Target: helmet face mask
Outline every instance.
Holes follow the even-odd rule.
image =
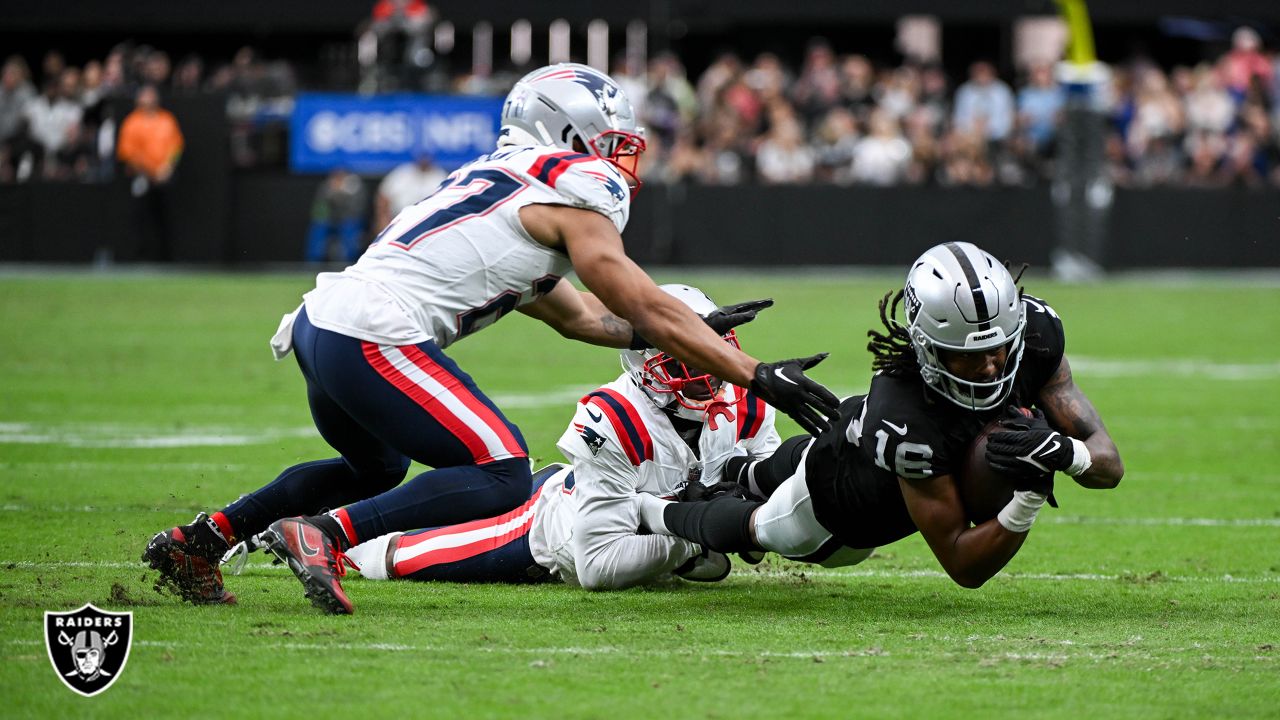
[[[654,350],[644,362],[639,373],[639,383],[662,408],[670,407],[671,399],[661,404],[657,398],[669,395],[678,406],[672,412],[687,419],[701,420],[713,402],[720,400],[723,396],[723,381],[710,374],[689,366],[663,352]],[[730,345],[740,348],[735,331],[731,330],[722,337]]]
[[[643,351],[621,350],[622,365],[634,381],[658,408],[685,419],[702,422],[715,404],[723,402],[724,385],[722,380],[697,368],[692,368],[655,347]],[[700,317],[704,317],[719,307],[700,290],[687,285],[667,284],[659,287],[665,292],[681,301]],[[731,330],[722,336],[725,342],[740,349],[736,331]]]
[[[909,273],[904,291],[909,334],[925,384],[950,401],[968,410],[983,411],[999,407],[1011,393],[1025,346],[1026,311],[1013,278],[1005,267],[989,254],[968,243],[947,243],[932,248],[918,259]],[[991,379],[974,379],[960,376],[948,366],[947,359],[953,353],[989,355],[1003,349],[1005,356],[1003,364]]]
[[[634,110],[622,89],[607,75],[588,66],[576,63],[560,63],[535,70],[516,83],[503,105],[499,146],[510,144],[528,144],[549,146],[592,154],[611,163],[622,172],[634,194],[641,184],[636,171],[639,158],[646,148],[643,129],[638,127]]]

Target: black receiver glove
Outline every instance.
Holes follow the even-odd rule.
[[[1017,489],[1030,490],[1049,496],[1051,506],[1058,507],[1052,494],[1054,471],[1063,471],[1073,463],[1074,451],[1072,443],[1050,427],[1043,413],[1038,408],[1027,411],[1011,406],[1000,420],[1001,430],[989,434],[985,455],[988,463],[994,471],[1009,479]]]
[[[702,319],[717,335],[723,335],[738,326],[753,321],[760,311],[772,306],[774,301],[770,298],[766,298],[719,307]],[[628,349],[639,351],[653,347],[651,343],[633,330],[633,334]]]
[[[750,389],[766,402],[790,416],[808,433],[816,436],[830,427],[830,419],[838,416],[839,400],[827,388],[806,376],[803,371],[813,367],[827,357],[827,353],[821,353],[810,357],[785,360],[771,363],[760,363],[755,369]]]
[[[719,307],[704,318],[704,322],[718,335],[723,335],[740,325],[753,321],[759,312],[773,305],[773,300],[768,298]]]
[[[746,498],[746,492],[744,488],[736,483],[728,481],[721,481],[709,486],[695,480],[690,482],[676,494],[676,500],[680,502],[699,502],[708,501],[724,495],[730,495],[741,498]]]

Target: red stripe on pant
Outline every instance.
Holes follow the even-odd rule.
[[[477,464],[483,464],[495,461],[487,446],[480,437],[446,407],[394,366],[381,352],[378,345],[368,342],[362,342],[363,353],[372,367],[385,379],[420,406],[466,446]]]
[[[353,524],[346,509],[340,508],[330,513],[338,522],[347,538],[349,544],[352,546],[359,544]]]
[[[531,513],[524,523],[499,536],[483,538],[465,545],[429,551],[411,559],[395,563],[393,569],[393,577],[403,577],[427,567],[467,559],[501,546],[527,533],[531,528],[534,517]],[[424,533],[400,536],[396,541],[396,551],[412,547],[432,539],[448,535],[454,535],[499,526],[529,511],[541,494],[542,488],[541,487],[521,506],[500,516],[440,528]]]
[[[526,522],[511,531],[500,536],[484,538],[465,545],[429,551],[411,559],[395,564],[394,571],[396,577],[405,577],[428,567],[464,560],[498,548],[526,534],[532,527],[532,515]]]
[[[491,408],[476,397],[467,386],[414,345],[401,348],[407,358],[438,382],[452,395],[480,419],[497,436],[506,452],[512,457],[523,457],[527,455],[507,425]]]

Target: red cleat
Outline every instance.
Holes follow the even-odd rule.
[[[353,614],[353,606],[341,587],[340,578],[345,576],[347,565],[359,569],[335,544],[322,529],[300,516],[276,521],[260,537],[260,541],[275,555],[287,564],[305,588],[305,594],[315,606],[330,614]]]
[[[154,585],[157,591],[169,590],[192,604],[228,604],[236,602],[235,595],[225,590],[219,566],[222,557],[228,548],[226,542],[212,526],[212,522],[205,513],[200,513],[191,524],[172,528],[156,534],[149,542],[141,559],[161,574]]]

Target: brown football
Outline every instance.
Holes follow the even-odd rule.
[[[976,525],[995,517],[1012,498],[1014,488],[1001,476],[995,473],[984,458],[988,435],[999,429],[999,420],[994,420],[985,426],[968,447],[962,462],[954,477],[961,500],[970,521]],[[1023,413],[1029,414],[1024,408]]]

